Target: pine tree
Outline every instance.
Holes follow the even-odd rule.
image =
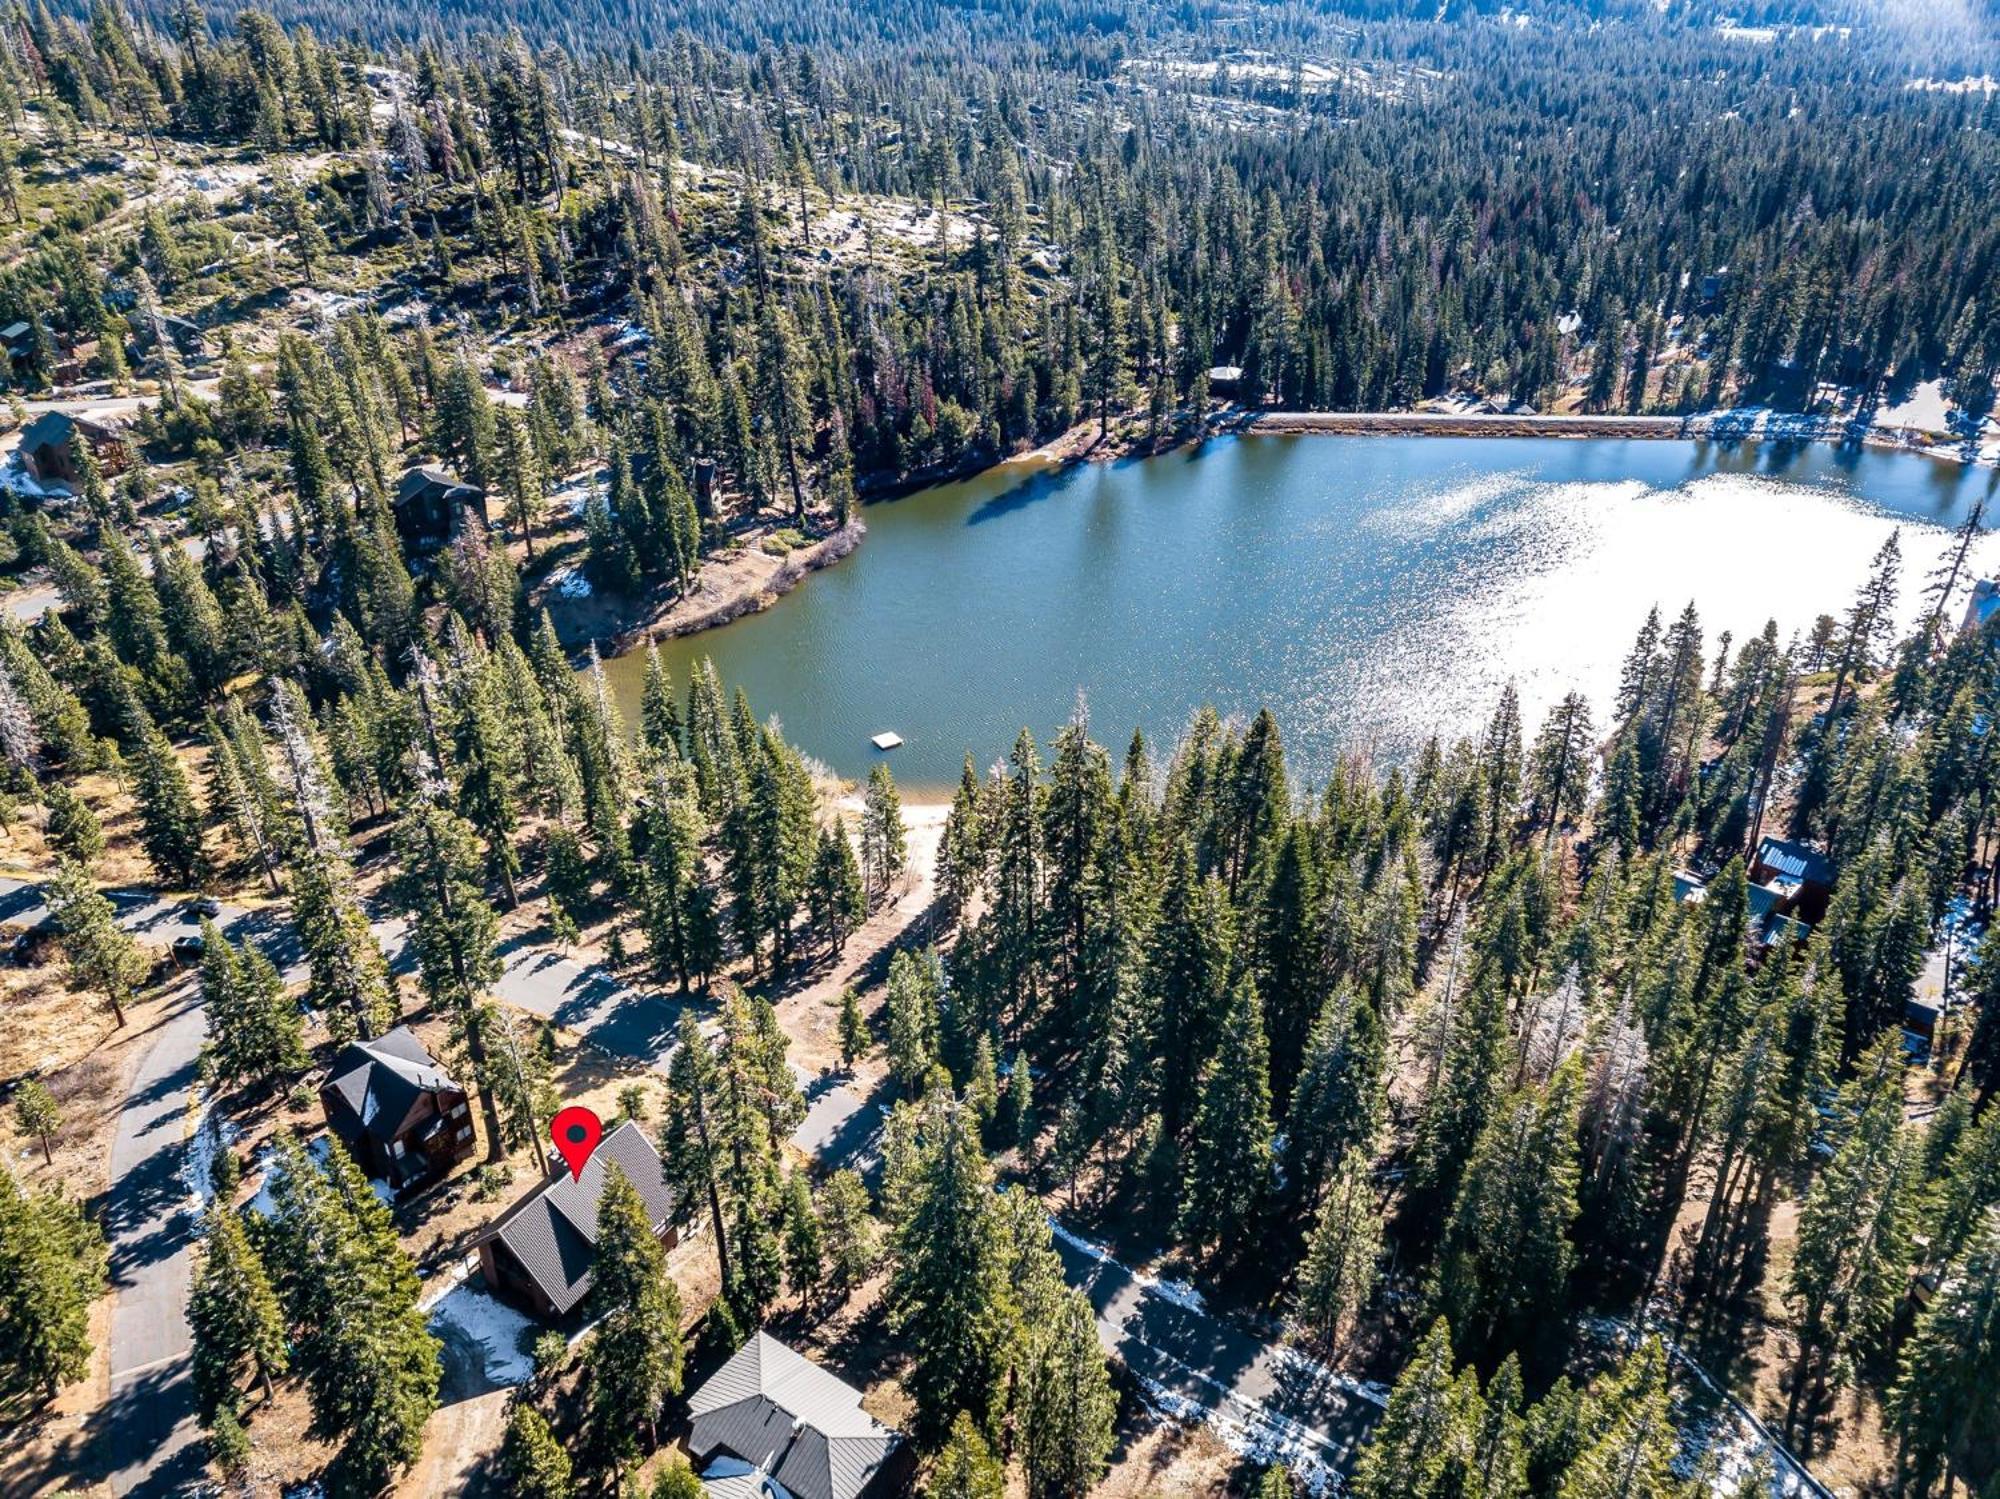
[[[989,1423],[997,1416],[1013,1327],[1013,1309],[998,1234],[990,1176],[969,1111],[945,1101],[921,1141],[907,1192],[907,1210],[895,1228],[894,1263],[887,1295],[891,1325],[911,1352],[914,1363],[906,1384],[915,1400],[917,1429],[935,1441],[960,1410]]]
[[[23,1194],[10,1171],[0,1166],[0,1265],[7,1269],[0,1277],[0,1387],[52,1401],[65,1383],[82,1378],[90,1368],[90,1308],[106,1285],[107,1255],[102,1232],[77,1204],[58,1191]]]
[[[193,1372],[198,1401],[205,1416],[235,1405],[246,1374],[254,1373],[269,1398],[275,1378],[289,1368],[285,1323],[279,1304],[261,1260],[245,1235],[241,1218],[223,1202],[211,1203],[206,1219],[202,1253],[188,1297],[187,1318],[193,1339]]]
[[[14,1101],[16,1122],[22,1132],[33,1136],[39,1141],[45,1157],[45,1165],[53,1165],[51,1139],[62,1126],[62,1112],[55,1098],[39,1079],[30,1077],[22,1081],[16,1088]]]
[[[1588,1399],[1583,1425],[1596,1433],[1581,1449],[1557,1492],[1558,1499],[1687,1499],[1693,1487],[1674,1476],[1673,1464],[1679,1448],[1679,1436],[1668,1397],[1666,1355],[1657,1337],[1649,1339]]]
[[[1863,1058],[1856,1082],[1873,1074],[1888,1080],[1858,1114],[1844,1139],[1812,1185],[1801,1211],[1785,1296],[1798,1314],[1799,1356],[1786,1416],[1786,1429],[1794,1427],[1807,1395],[1844,1384],[1856,1362],[1879,1351],[1907,1285],[1917,1207],[1917,1154],[1902,1118],[1900,1037],[1889,1035]]]
[[[1286,1118],[1284,1163],[1288,1196],[1294,1216],[1303,1219],[1315,1211],[1336,1164],[1353,1154],[1364,1158],[1372,1148],[1386,1109],[1384,1086],[1384,1038],[1377,1014],[1343,983],[1329,995],[1309,1035]]]
[[[421,986],[433,1004],[456,1019],[478,1082],[491,1156],[497,1158],[504,1135],[488,1066],[488,1049],[479,1027],[471,1022],[501,968],[496,950],[499,921],[484,895],[481,860],[471,826],[454,813],[427,800],[416,802],[395,831],[394,846],[399,869],[395,890],[410,916],[411,940],[417,951]]]
[[[1045,888],[1041,763],[1032,735],[1024,728],[1017,736],[991,817],[993,857],[990,907],[982,923],[994,972],[994,990],[1003,999],[1007,1018],[1016,1029],[1033,1023],[1037,1017],[1046,934],[1043,922]]]
[[[1578,821],[1588,804],[1592,763],[1597,749],[1587,699],[1573,691],[1552,709],[1529,755],[1529,826],[1543,828],[1545,839],[1552,837],[1559,823]]]
[[[861,861],[871,896],[883,897],[903,872],[907,858],[907,836],[899,797],[893,778],[886,763],[877,763],[869,774],[864,802],[861,839]]]
[[[786,1278],[793,1291],[803,1301],[810,1302],[824,1280],[823,1234],[805,1174],[797,1169],[787,1173],[783,1199],[784,1227],[783,1249]]]
[[[65,858],[46,888],[45,898],[69,967],[69,980],[74,988],[99,995],[111,1010],[117,1027],[126,1025],[125,1007],[151,968],[133,939],[117,925],[115,911],[82,866]]]
[[[1304,1331],[1324,1350],[1333,1347],[1344,1321],[1357,1316],[1372,1300],[1381,1248],[1380,1215],[1370,1181],[1367,1162],[1357,1148],[1344,1155],[1322,1200],[1295,1291],[1294,1312]]]
[[[817,1211],[822,1233],[829,1286],[843,1295],[862,1283],[872,1271],[878,1255],[878,1240],[866,1186],[857,1172],[845,1169],[835,1172],[819,1190]]]
[[[548,1173],[547,1124],[557,1110],[558,1100],[548,1060],[521,1032],[519,1016],[512,1010],[490,1002],[479,1007],[469,1023],[478,1033],[486,1055],[485,1074],[500,1116],[503,1138],[509,1149],[526,1145],[532,1150],[538,1171]]]
[[[1506,1035],[1505,997],[1495,976],[1486,972],[1451,997],[1433,1078],[1420,1115],[1410,1183],[1410,1219],[1421,1242],[1447,1219],[1471,1154],[1496,1104],[1496,1079]]]
[[[645,667],[641,699],[641,736],[647,746],[670,761],[681,759],[684,753],[682,719],[674,694],[671,678],[655,643],[649,641],[645,649]]]
[[[296,1331],[291,1355],[308,1388],[316,1436],[344,1440],[333,1480],[343,1488],[372,1493],[421,1451],[423,1429],[435,1407],[440,1377],[438,1347],[417,1304],[420,1283],[379,1198],[339,1144],[333,1144],[323,1173],[288,1131],[275,1140],[275,1210],[269,1221],[265,1257],[289,1324]]]
[[[640,1432],[652,1440],[664,1400],[681,1389],[684,1360],[679,1292],[666,1270],[665,1257],[636,1189],[616,1164],[608,1167],[598,1209],[598,1229],[590,1307],[598,1320],[584,1358],[589,1381],[589,1425],[595,1445],[619,1469],[637,1452]]]
[[[1183,1241],[1212,1264],[1232,1264],[1251,1246],[1269,1203],[1273,1182],[1269,1086],[1266,1073],[1268,1052],[1254,982],[1246,975],[1235,983],[1214,1058],[1205,1071],[1182,1198],[1178,1231]]]
[[[947,1439],[922,1490],[925,1499],[1003,1499],[1006,1489],[1005,1469],[990,1447],[978,1424],[968,1412],[960,1411],[954,1418]]]
[[[960,917],[984,878],[985,848],[978,779],[969,753],[947,817],[938,852],[936,882],[947,911],[954,920]]]
[[[1521,1410],[1525,1399],[1519,1360],[1510,1354],[1493,1376],[1483,1393],[1484,1410],[1476,1438],[1472,1465],[1478,1492],[1487,1499],[1529,1499],[1527,1422]]]
[[[657,1470],[651,1492],[651,1499],[704,1499],[709,1490],[690,1465],[676,1454]]]
[[[161,882],[173,888],[188,888],[196,883],[207,867],[203,844],[203,820],[183,768],[166,736],[148,721],[136,727],[139,749],[133,760],[134,792],[140,819],[139,841]]]
[[[938,1009],[941,968],[934,953],[918,956],[899,948],[891,957],[887,983],[888,1056],[892,1072],[906,1091],[916,1091],[937,1059],[941,1037]]]
[[[206,1075],[223,1087],[252,1086],[271,1090],[281,1078],[304,1071],[308,1064],[298,1006],[286,995],[281,975],[253,945],[238,950],[205,918],[200,928],[204,946],[200,969],[203,1004],[208,1016],[209,1038],[202,1053]]]
[[[1012,1148],[1019,1151],[1023,1160],[1032,1163],[1038,1130],[1033,1095],[1033,1080],[1026,1049],[1017,1049],[1009,1068],[1000,1112],[996,1119],[996,1134],[1002,1149]]]
[[[1395,1382],[1384,1416],[1361,1455],[1348,1490],[1359,1499],[1442,1499],[1467,1491],[1483,1404],[1473,1375],[1453,1376],[1451,1328],[1442,1318],[1435,1321]]]
[[[858,995],[852,986],[846,986],[842,990],[839,1002],[838,1026],[843,1070],[852,1073],[855,1062],[871,1049],[873,1038],[860,1006]]]
[[[1957,1259],[1979,1233],[1990,1208],[2000,1203],[2000,1111],[1989,1108],[1981,1121],[1969,1124],[1950,1148],[1944,1162],[1945,1176],[1935,1195],[1930,1219],[1927,1258],[1937,1265],[1947,1265]],[[1933,1121],[1925,1147],[1930,1149],[1940,1131],[1941,1118]],[[1952,1094],[1953,1099],[1964,1099],[1964,1090]]]
[[[1022,1375],[1023,1460],[1030,1494],[1050,1498],[1088,1494],[1104,1474],[1114,1442],[1114,1421],[1117,1407],[1091,1304],[1080,1291],[1063,1291],[1051,1325],[1029,1325]]]
[[[1971,1479],[1980,1448],[2000,1426],[2000,1208],[1988,1208],[1964,1255],[1951,1265],[1903,1349],[1898,1377],[1887,1398],[1888,1424],[1897,1441],[1897,1475],[1900,1491],[1923,1499],[1942,1490],[1949,1495],[1959,1478]]]
[[[837,958],[844,950],[846,942],[867,916],[867,892],[844,818],[837,817],[832,827],[819,830],[807,895],[808,912],[816,929],[825,932],[830,950]]]
[[[721,1280],[725,1286],[733,1279],[729,1240],[724,1216],[722,1173],[732,1131],[728,1098],[713,1049],[692,1010],[684,1010],[677,1024],[676,1044],[669,1063],[667,1107],[661,1142],[665,1170],[687,1212],[693,1212],[697,1201],[706,1206],[716,1246]]]
[[[524,1401],[515,1404],[510,1415],[498,1462],[507,1493],[515,1499],[571,1499],[574,1489],[569,1456],[535,1406]]]
[[[644,918],[649,953],[658,972],[675,977],[685,995],[698,978],[704,982],[720,961],[721,938],[714,895],[704,877],[700,809],[688,792],[687,771],[681,766],[679,776],[656,775],[652,798],[645,812],[647,835],[644,863],[646,872]]]
[[[1581,1090],[1581,1068],[1573,1061],[1564,1065],[1545,1089],[1526,1089],[1508,1101],[1485,1129],[1469,1163],[1446,1233],[1433,1298],[1433,1307],[1451,1321],[1467,1354],[1537,1351],[1552,1327],[1559,1327],[1575,1255],[1569,1233],[1577,1212],[1576,1122]]]
[[[51,781],[44,788],[43,797],[47,810],[44,835],[49,845],[60,857],[84,866],[92,865],[105,851],[105,839],[100,823],[86,801],[69,787],[60,782]]]
[[[388,964],[353,887],[353,874],[340,854],[306,852],[295,867],[293,890],[294,925],[306,954],[309,973],[306,997],[311,1007],[323,1014],[336,1041],[381,1035],[393,1025],[398,1006]]]

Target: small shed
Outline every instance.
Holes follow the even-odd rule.
[[[466,482],[437,464],[419,464],[405,471],[391,504],[398,533],[409,547],[422,553],[448,544],[458,536],[468,516],[476,516],[481,525],[490,524],[485,489]]]
[[[438,1178],[474,1151],[475,1143],[467,1095],[407,1027],[400,1026],[376,1039],[352,1043],[337,1055],[319,1094],[327,1124],[369,1176],[381,1178],[397,1188]]]
[[[671,1249],[677,1238],[674,1222],[677,1199],[658,1153],[640,1126],[629,1120],[603,1138],[576,1178],[563,1165],[505,1212],[478,1240],[477,1250],[487,1286],[545,1319],[565,1318],[583,1302],[592,1282],[598,1210],[610,1167],[615,1164],[633,1184],[662,1243]]]

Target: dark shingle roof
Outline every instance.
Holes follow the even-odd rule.
[[[420,464],[407,469],[401,478],[393,503],[397,506],[404,505],[420,496],[432,494],[448,497],[463,497],[469,500],[483,496],[484,491],[438,465]]]
[[[330,1069],[327,1090],[352,1116],[353,1125],[384,1144],[396,1138],[418,1100],[432,1092],[458,1086],[406,1027],[398,1027],[379,1038],[350,1044],[336,1057]]]
[[[58,411],[46,411],[30,423],[21,433],[20,446],[24,452],[49,444],[67,445],[74,424],[70,416]]]
[[[900,1436],[862,1411],[860,1391],[760,1330],[690,1398],[690,1450],[701,1460],[719,1451],[731,1453],[758,1469],[798,1499],[856,1499],[900,1444]]]
[[[597,1213],[609,1166],[616,1163],[635,1186],[656,1231],[671,1217],[676,1200],[657,1152],[640,1127],[629,1120],[603,1138],[577,1179],[566,1170],[542,1183],[498,1220],[488,1232],[505,1246],[560,1314],[572,1310],[589,1291],[597,1231]]]

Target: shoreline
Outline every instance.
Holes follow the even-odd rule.
[[[1158,456],[1192,447],[1215,437],[1368,436],[1746,442],[1844,443],[1975,467],[1983,461],[1979,451],[1964,443],[1923,445],[1898,439],[1889,431],[1857,428],[1851,420],[1754,409],[1673,416],[1566,413],[1332,412],[1260,410],[1227,406],[1198,422],[1179,422],[1155,444],[1126,434],[1137,414],[1131,414],[1105,438],[1098,435],[1096,421],[1084,422],[1037,447],[973,468],[962,466],[892,486],[876,485],[861,506],[892,502],[915,492],[1010,467],[1063,470],[1079,464]],[[760,565],[762,554],[749,552],[707,564],[708,578],[693,595],[602,635],[588,628],[574,632],[558,627],[568,644],[596,644],[607,658],[621,656],[650,643],[700,633],[771,607],[811,574],[851,555],[867,532],[859,518],[809,544]]]
[[[1211,435],[1281,436],[1287,435],[1587,438],[1744,442],[1822,442],[1910,454],[1975,467],[1989,461],[1978,441],[1953,440],[1917,441],[1906,435],[1914,429],[1866,427],[1849,417],[1818,416],[1751,408],[1693,413],[1677,416],[1568,413],[1518,413],[1241,411],[1232,423],[1226,416],[1208,424]]]
[[[770,607],[811,573],[841,560],[857,547],[867,528],[858,518],[844,526],[778,557],[760,551],[754,541],[736,554],[709,558],[694,592],[627,623],[614,623],[609,633],[600,633],[574,605],[597,597],[574,600],[544,593],[539,602],[550,610],[560,640],[574,652],[593,645],[607,659],[623,656],[648,644],[705,631]]]

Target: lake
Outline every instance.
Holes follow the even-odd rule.
[[[887,757],[906,793],[950,786],[968,748],[982,768],[1004,753],[1025,723],[1044,744],[1084,694],[1097,738],[1119,756],[1136,724],[1163,754],[1201,704],[1246,717],[1267,703],[1278,712],[1295,772],[1319,781],[1342,749],[1365,749],[1384,761],[1405,757],[1429,734],[1477,733],[1507,680],[1517,683],[1530,729],[1566,690],[1584,690],[1602,722],[1622,659],[1649,606],[1669,616],[1693,599],[1709,632],[1754,633],[1773,617],[1787,636],[1846,606],[1890,530],[1902,528],[1905,619],[1913,618],[1923,580],[1994,473],[1907,454],[1804,444],[1312,436],[1224,438],[1150,459],[1053,469],[1020,463],[865,509],[868,536],[853,556],[809,577],[768,611],[660,646],[679,687],[704,655],[809,754],[846,776],[863,777],[876,757],[869,737],[894,730],[906,743]],[[608,665],[629,715],[636,720],[642,651]]]

